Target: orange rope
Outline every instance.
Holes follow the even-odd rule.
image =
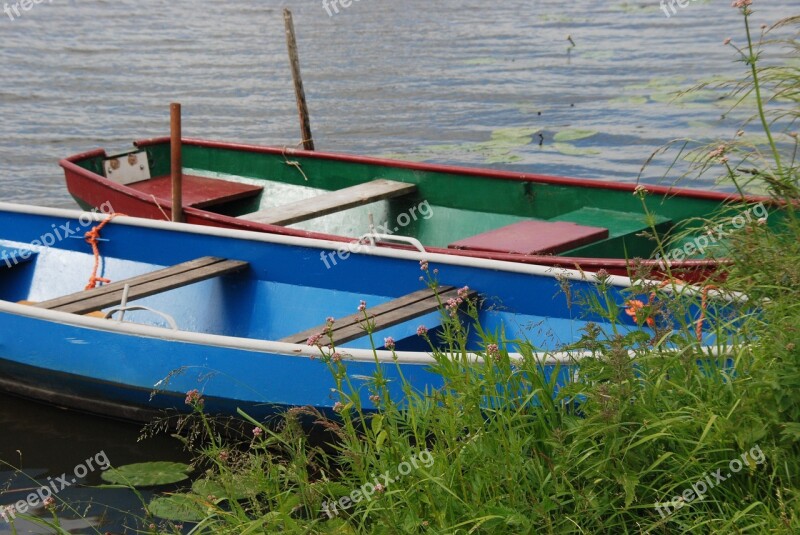
[[[696,334],[698,341],[702,341],[702,337],[703,325],[705,319],[707,307],[708,295],[709,291],[713,289],[717,289],[719,287],[712,285],[707,285],[703,287],[701,303],[701,308],[700,317],[697,324],[696,329]]]
[[[85,233],[84,237],[85,241],[91,245],[94,256],[94,263],[93,270],[85,290],[95,289],[98,282],[106,284],[112,282],[108,279],[98,276],[98,272],[101,260],[98,243],[100,236],[100,232],[112,219],[125,214],[112,213],[103,221]]]
[[[703,287],[702,293],[700,317],[697,324],[695,333],[698,341],[702,342],[703,326],[706,316],[708,304],[708,295],[710,290],[718,289],[718,286],[712,285],[707,285]],[[626,301],[626,314],[636,319],[638,311],[646,306],[651,306],[657,296],[655,291],[650,294],[647,305],[641,301],[637,299]],[[658,287],[659,290],[672,282],[686,285],[686,282],[676,278],[663,280]],[[652,328],[655,328],[655,321],[653,317],[646,317],[646,324]]]

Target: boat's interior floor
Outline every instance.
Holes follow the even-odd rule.
[[[576,210],[568,209],[554,216],[542,217],[526,217],[498,212],[480,212],[435,204],[428,204],[416,194],[408,193],[398,197],[371,202],[366,196],[364,202],[355,206],[343,205],[342,209],[324,213],[311,219],[286,225],[291,228],[357,238],[370,232],[370,220],[384,233],[415,237],[425,246],[498,253],[537,254],[601,258],[648,257],[653,253],[653,242],[642,234],[652,228],[644,212],[624,211],[588,206]],[[318,201],[336,193],[324,189],[219,173],[200,169],[187,169],[188,176],[197,183],[190,182],[185,186],[189,198],[198,201],[191,205],[222,214],[258,221],[254,214],[268,214],[293,203]],[[129,185],[135,189],[151,193],[159,188],[164,203],[169,201],[168,177],[158,177]],[[676,224],[670,218],[655,216],[655,227],[659,234],[666,235]],[[218,201],[209,201],[210,190],[218,193]],[[207,185],[216,181],[221,185],[215,188]],[[238,202],[228,203],[235,194]]]

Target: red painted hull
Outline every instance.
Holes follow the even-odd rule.
[[[388,160],[334,153],[311,152],[280,147],[266,147],[190,139],[184,139],[184,144],[272,154],[298,155],[306,157],[429,171],[488,177],[506,180],[525,181],[627,191],[634,191],[635,185],[592,180],[586,180],[509,172]],[[67,187],[73,197],[93,206],[99,206],[108,201],[116,212],[138,217],[163,220],[171,217],[170,206],[159,206],[153,197],[95,174],[75,164],[83,159],[106,155],[104,150],[98,149],[64,159],[60,163],[65,172]],[[431,252],[530,264],[535,264],[594,272],[603,269],[611,274],[627,276],[632,268],[629,261],[622,259],[592,258],[479,252],[430,247]],[[352,238],[253,222],[192,207],[184,207],[184,220],[192,224],[329,240],[345,243],[351,242]],[[712,277],[719,266],[718,262],[710,260],[671,261],[672,274],[690,282],[700,282]],[[718,192],[654,186],[647,186],[648,191],[653,194],[712,200],[722,202],[743,199]],[[656,274],[662,273],[658,261],[646,260],[641,263]],[[135,142],[138,147],[166,142],[167,137]],[[753,197],[745,199],[750,202],[771,202],[766,198]],[[406,246],[388,244],[384,247],[407,248]]]

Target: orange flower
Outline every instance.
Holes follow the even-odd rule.
[[[638,321],[637,315],[638,316],[640,311],[644,309],[645,305],[641,300],[630,300],[625,303],[627,307],[625,311],[628,315]],[[647,325],[651,327],[651,328],[655,326],[655,320],[651,317],[647,317],[646,320]]]

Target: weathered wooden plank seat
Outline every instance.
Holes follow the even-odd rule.
[[[406,295],[383,304],[368,308],[366,312],[374,323],[374,332],[394,326],[437,310],[440,302],[445,305],[449,299],[458,297],[458,289],[451,286],[441,286],[437,289],[438,299],[432,289],[428,288]],[[334,342],[338,345],[347,343],[367,335],[362,326],[364,319],[363,312],[345,317],[335,320],[332,328]],[[327,332],[328,326],[324,324],[284,338],[280,342],[299,344],[305,344],[310,337]],[[468,298],[473,298],[478,294],[474,291],[469,291]],[[330,340],[325,336],[321,342],[327,344]]]
[[[289,225],[341,211],[357,206],[413,193],[416,189],[416,185],[407,183],[380,179],[331,192],[285,205],[239,216],[240,219],[274,225]]]
[[[247,262],[211,257],[201,258],[103,286],[35,304],[35,307],[77,314],[88,314],[120,303],[125,285],[129,285],[128,302],[241,270],[248,266]]]
[[[185,174],[182,180],[182,197],[184,206],[199,208],[207,208],[230,202],[256,197],[262,192],[263,186],[247,184],[226,180],[209,178]],[[172,188],[170,176],[162,176],[129,184],[128,187],[152,196],[163,202],[165,206],[171,206]]]
[[[593,227],[581,225],[571,222],[560,222],[531,220],[520,222],[480,234],[449,244],[449,248],[456,249],[529,255],[538,254],[557,254],[594,242],[607,238],[609,234],[608,229],[600,227]]]

